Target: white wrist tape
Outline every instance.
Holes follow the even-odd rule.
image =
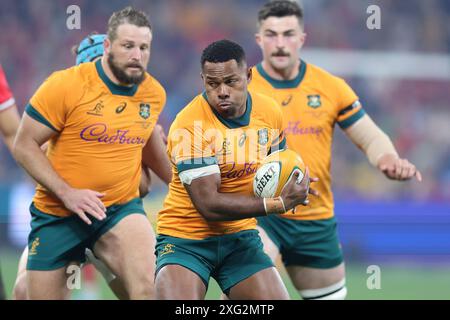
[[[285,207],[284,202],[281,196],[274,198],[264,198],[263,201],[266,214],[281,214],[286,212],[286,208]]]

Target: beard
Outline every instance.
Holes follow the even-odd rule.
[[[128,64],[123,68],[117,65],[117,64],[112,53],[110,53],[107,58],[107,62],[113,74],[121,84],[130,85],[139,85],[145,78],[145,72],[142,66],[138,63],[132,64],[133,63]],[[128,75],[125,70],[128,67],[137,67],[141,69],[141,73],[136,75]]]

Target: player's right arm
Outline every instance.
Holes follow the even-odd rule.
[[[271,214],[278,214],[283,213],[303,203],[307,198],[309,190],[309,173],[307,169],[301,183],[297,183],[298,172],[294,173],[281,194],[279,198],[267,199],[250,196],[227,193],[222,193],[219,191],[221,182],[220,174],[216,173],[200,177],[193,180],[189,184],[185,183],[184,185],[194,205],[199,213],[208,221],[225,221],[236,220]]]
[[[44,143],[64,130],[67,115],[71,110],[71,106],[75,105],[82,92],[72,89],[79,84],[73,82],[78,78],[73,75],[74,69],[69,69],[53,73],[39,88],[33,96],[25,109],[13,146],[13,154],[20,165],[40,184],[59,198],[66,208],[75,213],[88,224],[92,224],[85,214],[87,213],[100,220],[105,217],[105,208],[100,198],[104,195],[95,191],[76,189],[67,184],[54,169],[41,148]]]
[[[84,221],[88,224],[92,223],[86,215],[87,213],[100,220],[106,218],[105,207],[99,198],[103,196],[103,194],[90,190],[83,190],[70,187],[56,172],[41,148],[44,143],[57,134],[57,132],[35,120],[25,113],[20,124],[13,146],[13,153],[16,160],[35,180],[58,197],[64,204],[66,208],[75,213]]]

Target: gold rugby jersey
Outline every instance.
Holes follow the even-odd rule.
[[[310,196],[310,204],[306,206],[297,206],[295,214],[289,213],[281,215],[285,218],[307,220],[327,219],[334,215],[334,206],[331,188],[331,177],[330,173],[332,144],[334,127],[336,123],[344,130],[361,118],[365,113],[360,104],[357,96],[347,83],[342,79],[335,76],[314,65],[301,61],[298,75],[294,80],[283,81],[271,78],[264,70],[261,63],[252,68],[253,76],[249,88],[255,92],[267,95],[275,99],[281,107],[283,115],[283,125],[287,141],[287,147],[299,153],[310,170],[310,176],[320,178],[319,182],[312,184],[320,193],[319,197]]]
[[[237,119],[229,120],[222,118],[208,103],[206,94],[198,95],[178,114],[170,129],[168,139],[168,153],[173,167],[173,175],[162,211],[158,214],[157,233],[161,234],[190,239],[203,239],[208,237],[238,232],[243,230],[254,229],[256,225],[256,219],[252,218],[232,221],[206,221],[194,206],[184,186],[180,175],[187,174],[190,170],[199,171],[212,166],[220,170],[221,182],[219,192],[253,196],[253,178],[261,162],[271,150],[284,148],[285,140],[282,130],[282,116],[281,111],[274,99],[255,93],[248,93],[245,115]]]
[[[112,82],[106,75],[99,60],[91,63],[84,63],[52,74],[40,87],[31,99],[26,108],[27,114],[58,133],[50,140],[47,155],[50,162],[57,173],[72,187],[97,191],[105,194],[102,200],[106,207],[115,204],[121,204],[139,196],[138,188],[140,183],[142,150],[150,136],[166,101],[165,91],[158,81],[147,73],[145,79],[141,84],[130,87],[120,86]],[[57,197],[38,184],[33,201],[36,207],[43,212],[59,216],[67,216],[72,214]]]

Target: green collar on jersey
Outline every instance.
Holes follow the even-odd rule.
[[[110,90],[112,94],[116,95],[129,96],[134,96],[138,88],[138,85],[134,85],[130,87],[118,85],[111,81],[104,71],[104,70],[101,64],[101,59],[98,59],[95,63],[96,68],[99,76],[109,89]]]
[[[275,89],[284,89],[295,88],[299,86],[305,75],[306,69],[306,63],[302,60],[300,60],[299,72],[298,74],[294,79],[290,80],[278,80],[273,78],[269,76],[262,66],[262,63],[259,63],[256,67],[258,71],[264,79],[268,81]]]
[[[231,119],[226,119],[224,118],[210,105],[205,90],[202,94],[203,97],[209,105],[211,109],[215,115],[220,121],[223,124],[228,128],[233,129],[248,126],[250,122],[250,118],[252,107],[252,99],[250,93],[247,94],[246,109],[245,113],[241,116],[239,118]]]

